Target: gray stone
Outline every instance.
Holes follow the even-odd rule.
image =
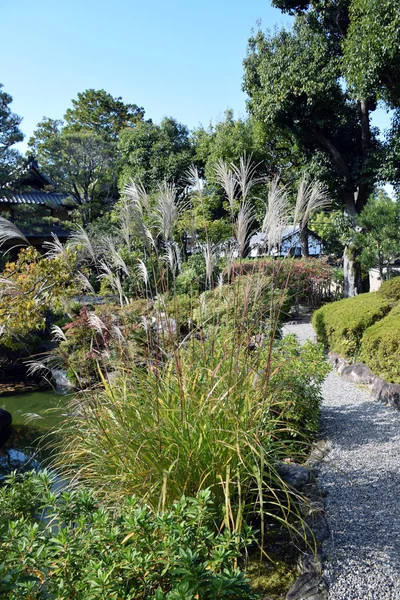
[[[374,377],[374,379],[370,387],[373,397],[379,401],[390,405],[400,411],[400,384],[393,384],[386,382],[378,377]]]
[[[327,587],[320,573],[316,571],[306,572],[299,576],[299,577],[290,589],[286,596],[286,600],[326,600],[328,596],[327,593]]]
[[[370,370],[365,364],[361,363],[356,363],[356,364],[345,366],[341,369],[340,373],[343,378],[348,381],[352,383],[359,384],[371,384],[375,377]]]
[[[309,468],[299,465],[295,463],[290,463],[280,462],[277,467],[277,471],[281,478],[289,485],[297,489],[298,490],[302,490],[310,482],[311,476],[311,471]]]
[[[65,371],[61,369],[51,369],[51,375],[55,385],[55,392],[61,395],[64,395],[72,391],[74,387],[67,377]]]

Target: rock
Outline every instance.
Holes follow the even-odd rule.
[[[0,431],[6,427],[10,426],[12,422],[12,416],[9,412],[5,410],[0,408]]]
[[[357,363],[352,365],[342,367],[340,373],[343,378],[348,381],[357,384],[371,384],[375,377],[370,370],[365,364],[361,363]]]
[[[52,369],[51,373],[55,386],[55,392],[61,395],[64,395],[72,391],[74,387],[67,377],[65,371],[60,369]]]
[[[302,490],[310,482],[311,476],[311,472],[309,468],[293,463],[280,462],[277,468],[277,471],[281,478],[289,485],[297,489],[298,490]]]
[[[152,325],[156,333],[157,334],[163,336],[167,335],[170,336],[176,336],[177,326],[175,319],[169,317],[164,313],[160,313],[157,318],[155,317],[152,318]]]
[[[12,416],[9,412],[5,410],[0,408],[0,448],[3,447],[9,438],[12,432],[11,424],[12,422]]]
[[[286,600],[326,600],[328,597],[326,585],[320,573],[316,571],[302,573],[290,589],[286,596]]]
[[[370,387],[372,393],[375,398],[379,401],[390,405],[400,411],[400,384],[393,384],[386,382],[378,377],[374,377],[374,379]]]

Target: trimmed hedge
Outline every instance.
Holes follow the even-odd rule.
[[[391,310],[393,302],[376,292],[359,295],[326,305],[314,312],[312,321],[318,340],[331,350],[343,356],[352,357],[359,353],[363,334],[369,327],[387,315]]]
[[[400,305],[397,305],[389,314],[366,330],[362,338],[361,347],[360,360],[369,366],[374,373],[385,380],[392,383],[400,383]]]
[[[397,277],[384,281],[379,289],[379,294],[386,298],[397,302],[400,301],[400,277]]]

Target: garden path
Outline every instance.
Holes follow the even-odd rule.
[[[327,377],[323,386],[323,401],[321,413],[322,435],[326,438],[329,451],[320,468],[318,480],[322,489],[326,492],[325,507],[330,531],[330,535],[323,545],[324,564],[323,575],[329,586],[329,600],[400,600],[400,412],[376,402],[368,392],[343,379],[333,370]],[[285,325],[285,333],[295,333],[302,343],[307,339],[316,339],[311,324]]]

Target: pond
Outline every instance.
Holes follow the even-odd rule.
[[[0,396],[0,407],[11,413],[12,419],[13,432],[5,447],[0,450],[0,478],[12,470],[22,470],[38,468],[41,461],[45,462],[51,455],[51,442],[53,438],[51,432],[63,419],[68,397],[58,395],[54,391],[42,390],[30,392],[9,394]]]

